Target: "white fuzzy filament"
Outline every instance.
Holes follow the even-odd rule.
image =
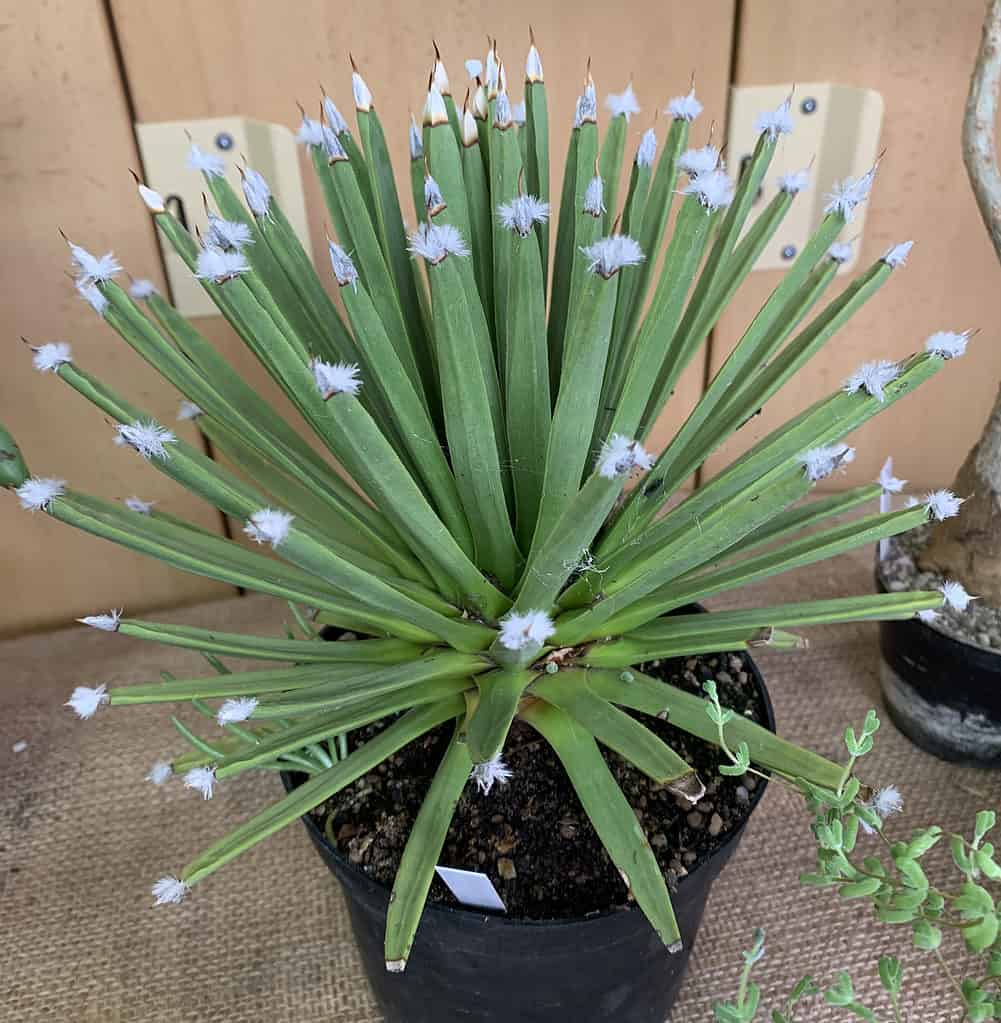
[[[513,771],[510,770],[498,754],[489,761],[475,765],[472,771],[471,777],[483,795],[488,795],[495,784],[505,785],[513,775]]]
[[[531,232],[534,225],[544,223],[549,219],[550,205],[531,195],[519,195],[509,202],[498,205],[497,212],[499,221],[504,228],[515,231],[523,237],[527,237]]]
[[[66,481],[62,479],[31,477],[19,486],[15,491],[22,508],[32,511],[48,510],[53,499],[64,494]]]
[[[594,243],[581,249],[589,263],[588,270],[607,280],[623,267],[637,265],[643,261],[644,255],[637,241],[627,235],[613,235],[601,239]]]
[[[844,383],[842,388],[845,393],[853,394],[863,390],[875,398],[882,404],[885,400],[885,387],[900,375],[900,365],[887,359],[863,363]]]
[[[317,387],[323,399],[327,400],[336,395],[340,394],[357,395],[361,385],[358,366],[354,364],[340,363],[327,363],[320,360],[313,360],[311,365]]]
[[[201,794],[204,801],[212,798],[216,782],[215,769],[212,765],[190,769],[183,777],[184,786],[195,790]]]
[[[102,614],[87,616],[76,620],[81,623],[98,630],[110,632],[118,632],[120,620],[123,613],[123,609],[112,609],[106,614]]]
[[[72,353],[71,346],[65,342],[50,342],[33,349],[33,367],[40,372],[56,372],[61,365],[72,363]]]
[[[815,482],[823,479],[830,475],[836,470],[852,462],[855,456],[855,449],[841,443],[835,445],[811,449],[802,456],[800,460],[804,467],[808,479]]]
[[[612,479],[629,474],[636,470],[648,471],[653,465],[653,458],[638,441],[618,433],[611,436],[605,443],[599,457],[598,468],[600,475],[608,479]]]
[[[249,719],[258,705],[258,700],[253,697],[240,697],[225,700],[217,712],[217,722],[222,726],[229,724],[241,722]]]
[[[543,643],[555,633],[555,624],[544,610],[531,610],[523,614],[512,612],[502,619],[499,638],[501,645],[510,650],[516,651],[535,645]]]
[[[96,687],[79,686],[75,688],[65,705],[71,707],[80,719],[88,719],[94,716],[99,707],[109,702],[106,685],[102,684]]]
[[[274,550],[287,539],[291,524],[295,517],[289,513],[269,508],[265,508],[254,513],[244,527],[243,532],[258,544],[269,544]]]
[[[702,112],[703,106],[696,96],[693,87],[688,94],[672,98],[665,111],[675,120],[684,120],[690,122],[694,121]]]
[[[151,420],[137,422],[133,424],[121,424],[117,426],[117,432],[119,437],[146,459],[157,458],[165,459],[171,457],[166,445],[177,442],[174,433]]]

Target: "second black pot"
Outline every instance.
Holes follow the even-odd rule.
[[[672,897],[683,941],[682,951],[669,954],[638,907],[633,907],[580,919],[546,922],[526,921],[431,903],[426,906],[405,973],[389,974],[384,966],[384,930],[390,891],[351,864],[329,843],[317,821],[308,814],[302,818],[313,844],[342,886],[365,971],[387,1023],[449,1023],[455,1021],[538,1023],[664,1023],[677,997],[712,884],[737,847],[745,824],[734,829],[714,852],[692,866]],[[774,730],[774,715],[761,675],[749,657],[746,664],[765,705],[767,727]],[[757,805],[766,785],[762,782],[752,794],[749,812]],[[293,777],[282,774],[286,789],[294,787]]]

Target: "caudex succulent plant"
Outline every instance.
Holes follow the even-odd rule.
[[[328,251],[342,306],[334,303],[261,174],[241,166],[242,203],[220,157],[192,148],[190,160],[216,205],[206,234],[194,238],[150,187],[138,189],[157,226],[304,421],[284,418],[146,281],[117,285],[118,261],[70,244],[79,295],[183,397],[181,417],[192,418],[227,463],[217,462],[92,377],[61,341],[35,347],[34,364],[76,390],[117,423],[116,441],[235,520],[262,549],[207,532],[134,498],[122,506],[30,473],[9,435],[0,436],[0,479],[26,507],[191,572],[290,601],[305,638],[226,634],[105,614],[82,620],[100,629],[201,651],[221,671],[208,677],[76,689],[68,703],[84,718],[108,704],[187,703],[221,727],[206,739],[174,719],[190,750],[150,771],[156,784],[175,774],[203,795],[248,769],[300,771],[309,778],[152,888],[158,904],[176,902],[232,858],[319,805],[423,733],[450,723],[453,735],[411,831],[387,914],[386,966],[404,970],[455,802],[473,777],[484,791],[506,779],[502,748],[514,718],[527,722],[554,748],[623,882],[667,947],[681,944],[665,880],[634,814],[600,753],[605,746],[694,803],[704,786],[688,764],[642,723],[652,714],[728,751],[727,771],[756,770],[842,792],[845,769],[722,707],[643,673],[638,667],[655,658],[803,645],[788,629],[813,623],[908,617],[966,597],[964,591],[888,593],[707,614],[671,613],[706,598],[910,529],[950,508],[944,495],[832,525],[830,519],[880,496],[878,483],[804,503],[816,483],[853,458],[844,437],[936,373],[965,347],[966,335],[940,331],[902,362],[868,362],[839,389],[796,415],[666,511],[688,478],[836,333],[903,263],[911,243],[894,246],[815,313],[848,250],[838,238],[872,188],[876,169],[834,187],[823,219],[663,452],[645,447],[653,424],[680,377],[809,179],[806,171],[782,176],[777,193],[745,231],[750,210],[783,136],[794,130],[789,101],[758,118],[756,148],[735,183],[712,144],[692,144],[692,126],[702,108],[693,90],[669,102],[666,138],[642,132],[620,213],[617,190],[635,98],[630,88],[607,103],[613,115],[599,140],[597,92],[589,70],[576,107],[550,252],[550,154],[543,63],[533,42],[527,58],[523,108],[512,103],[495,46],[460,111],[440,57],[435,63],[421,125],[410,123],[411,181],[418,226],[407,236],[384,133],[368,84],[354,68],[357,138],[327,95],[318,121],[304,116],[299,133],[316,169],[334,234]],[[333,625],[364,638],[322,643],[314,626]],[[351,750],[345,735],[377,720],[386,727]],[[225,673],[225,656],[260,659],[261,670]]]

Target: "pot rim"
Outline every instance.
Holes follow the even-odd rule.
[[[427,901],[423,913],[471,917],[477,917],[499,927],[530,927],[569,928],[629,912],[642,912],[635,903],[594,912],[583,916],[548,920],[514,917],[505,914]],[[384,892],[388,900],[391,889],[352,863],[331,843],[310,811],[300,817],[312,839],[356,882]],[[711,851],[700,855],[677,884],[679,888],[684,885],[689,877],[716,857],[727,853],[742,835],[747,823],[768,788],[768,779],[763,779],[751,794],[746,817],[737,827],[728,832],[721,843]],[[774,710],[764,678],[757,664],[748,652],[743,651],[750,676],[762,701],[764,712],[763,725],[774,733],[776,727]],[[282,771],[280,775],[283,786],[289,793],[296,787],[292,781],[293,772]],[[703,613],[712,613],[699,604],[693,604],[677,609],[676,613],[694,608]]]

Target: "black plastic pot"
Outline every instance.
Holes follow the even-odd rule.
[[[918,746],[943,759],[974,765],[1001,767],[1001,653],[961,642],[916,619],[880,622],[880,677],[885,705],[896,727]],[[879,591],[887,591],[877,571],[876,581]]]
[[[328,842],[316,820],[308,814],[302,818],[312,842],[342,886],[365,971],[387,1023],[449,1023],[453,1021],[544,1023],[664,1023],[678,994],[712,883],[737,847],[745,824],[734,829],[714,852],[692,864],[672,898],[682,937],[683,950],[670,955],[638,908],[631,907],[579,919],[545,922],[520,920],[437,904],[426,905],[405,973],[389,974],[384,965],[384,929],[390,891],[353,865]],[[758,668],[747,657],[747,669],[763,699],[767,726],[774,731],[773,709]],[[761,783],[751,795],[749,814],[759,802],[767,783]],[[287,790],[293,787],[293,777],[282,774]]]

